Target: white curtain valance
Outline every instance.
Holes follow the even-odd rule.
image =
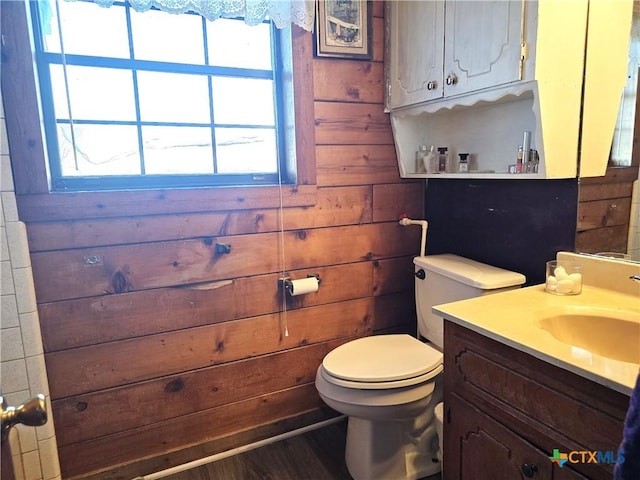
[[[284,28],[293,23],[308,31],[313,31],[315,12],[315,0],[309,0],[127,0],[131,7],[137,11],[146,11],[154,7],[160,10],[175,14],[190,11],[197,13],[212,21],[218,18],[226,18],[243,17],[247,25],[256,25],[260,23],[267,17],[273,21],[277,28]],[[107,7],[112,5],[115,0],[91,0],[100,6]]]

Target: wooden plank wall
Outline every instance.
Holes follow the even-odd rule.
[[[210,211],[186,214],[163,209],[160,200],[148,215],[129,217],[110,211],[100,218],[47,221],[34,215],[27,226],[63,478],[131,478],[165,468],[335,414],[324,407],[314,388],[315,371],[325,353],[354,337],[389,331],[414,331],[412,256],[418,253],[420,230],[398,226],[397,217],[403,213],[420,218],[423,213],[423,183],[400,181],[388,116],[383,113],[383,2],[374,2],[374,61],[313,59],[314,78],[317,198],[314,206],[283,208],[281,235],[278,209],[258,208],[235,210],[212,206]],[[317,273],[322,281],[318,293],[286,299],[286,313],[277,283],[283,266],[294,279]],[[230,254],[216,254],[216,242],[232,245]]]
[[[630,218],[632,187],[633,181],[638,178],[638,165],[628,167],[609,167],[604,177],[580,178],[576,247],[576,251],[587,253],[610,252],[626,253]]]

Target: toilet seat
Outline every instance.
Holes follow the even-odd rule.
[[[354,340],[338,347],[325,356],[320,373],[326,381],[338,386],[359,389],[387,389],[407,387],[428,381],[443,371],[443,357],[442,353],[406,334],[392,334],[366,337]]]

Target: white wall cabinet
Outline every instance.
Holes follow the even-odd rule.
[[[397,108],[436,99],[458,95],[523,79],[521,45],[523,41],[523,3],[519,1],[448,1],[421,2],[399,1],[390,2],[391,35],[390,48],[389,84],[390,108]]]
[[[387,2],[387,108],[390,112],[401,177],[426,177],[430,176],[496,178],[569,178],[604,175],[619,103],[625,82],[633,0],[611,2],[606,0],[547,1],[517,0],[488,2],[452,0],[430,2],[400,1]],[[448,147],[450,156],[456,160],[459,153],[470,153],[471,162],[470,173],[416,174],[415,152],[420,144]],[[524,131],[531,131],[531,147],[539,151],[540,163],[537,173],[508,174],[509,165],[514,164]]]
[[[387,83],[390,108],[397,108],[443,97],[444,33],[444,1],[417,2],[399,1],[388,3],[389,8],[387,17],[390,21],[389,62],[387,67],[389,72]]]

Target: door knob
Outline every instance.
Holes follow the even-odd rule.
[[[438,85],[437,81],[432,80],[427,83],[427,90],[434,90],[436,89]]]
[[[19,423],[29,426],[40,426],[45,424],[47,420],[47,412],[45,398],[44,394],[39,394],[17,407],[7,406],[5,398],[0,396],[1,410],[0,424],[1,430],[1,437],[3,442],[7,439],[10,428]]]
[[[450,86],[453,85],[455,85],[457,83],[458,79],[456,75],[452,73],[453,74],[449,74],[446,79],[446,84]]]

